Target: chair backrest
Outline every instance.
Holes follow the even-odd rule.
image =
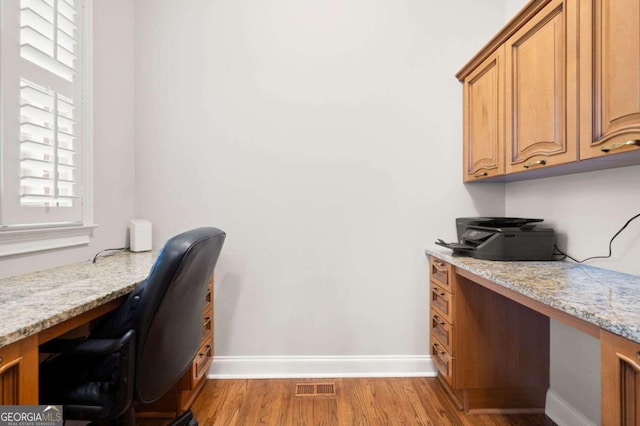
[[[136,352],[134,398],[140,403],[154,402],[172,388],[189,367],[197,353],[202,337],[202,318],[209,277],[213,272],[226,236],[224,232],[216,228],[207,227],[194,229],[177,235],[166,242],[146,280],[135,289],[107,324],[102,325],[98,334],[113,337],[133,328],[136,333]]]
[[[133,324],[137,334],[136,399],[140,402],[150,402],[159,398],[173,386],[189,367],[198,351],[202,337],[203,329],[202,316],[209,279],[213,272],[226,236],[224,232],[215,228],[198,228],[178,235],[167,241],[148,277],[140,307],[140,313],[135,319]]]

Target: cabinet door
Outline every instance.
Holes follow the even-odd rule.
[[[464,182],[473,181],[485,178],[504,174],[504,147],[503,143],[504,127],[504,90],[502,54],[502,49],[498,49],[493,55],[486,60],[465,79],[463,85],[464,121],[463,125],[464,141],[463,147],[464,155],[463,163],[464,169]]]
[[[0,405],[34,405],[38,403],[38,357],[37,336],[34,335],[4,347],[0,348]]]
[[[565,163],[577,160],[577,85],[572,71],[577,65],[576,25],[577,17],[575,0],[553,0],[516,32],[506,43],[505,53],[506,75],[506,172],[511,173],[541,167]]]
[[[588,65],[587,71],[593,70],[593,90],[584,90],[583,109],[590,113],[591,117],[584,117],[581,138],[581,159],[640,149],[640,0],[595,0],[593,34],[588,34],[593,42],[593,57]]]
[[[640,346],[628,340],[603,330],[601,334],[601,384],[602,406],[602,426],[610,425],[635,426],[640,424]]]

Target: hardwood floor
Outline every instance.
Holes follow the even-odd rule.
[[[544,415],[482,415],[468,416],[456,409],[437,380],[433,378],[358,378],[354,379],[316,379],[312,380],[296,379],[261,380],[209,380],[193,405],[192,409],[201,426],[227,425],[337,425],[342,426],[363,425],[426,425],[497,426],[516,425],[527,426],[556,424]],[[335,395],[296,396],[296,385],[300,383],[316,383],[335,383]],[[140,424],[151,425],[146,422]]]

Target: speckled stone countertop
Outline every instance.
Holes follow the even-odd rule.
[[[0,348],[53,326],[128,293],[140,282],[147,277],[158,252],[145,252],[143,253],[122,253],[106,257],[99,257],[94,265],[90,260],[42,271],[0,279]]]
[[[530,261],[524,262],[504,262],[480,260],[452,254],[451,250],[435,248],[425,250],[426,254],[440,259],[462,269],[573,316],[584,320],[601,328],[625,337],[640,344],[640,276],[631,275],[586,265],[563,261],[545,262]]]

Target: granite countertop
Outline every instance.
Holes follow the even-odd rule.
[[[623,336],[640,344],[640,276],[626,274],[582,264],[564,261],[534,261],[506,262],[481,260],[452,254],[450,250],[434,248],[425,250],[426,254],[438,258],[464,270],[503,286],[523,295],[616,334]]]
[[[127,252],[105,257],[99,257],[94,265],[90,260],[42,271],[0,279],[0,347],[4,346],[39,332],[108,302],[128,293],[140,282],[147,277],[158,252],[131,253]]]

